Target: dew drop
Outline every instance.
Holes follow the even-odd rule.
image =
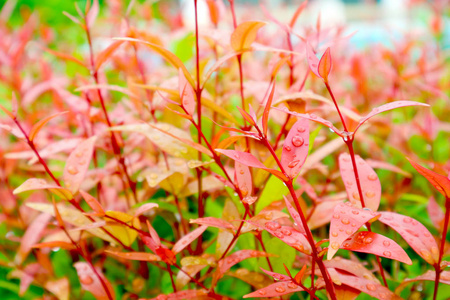
[[[310,114],[310,118],[313,119],[317,119],[317,116],[314,114]]]
[[[342,224],[346,225],[350,224],[350,222],[348,218],[343,218],[341,221]]]
[[[283,228],[282,230],[281,228],[281,233],[287,236],[289,236],[293,233],[292,232],[289,228]]]
[[[295,147],[299,147],[303,145],[304,144],[304,140],[301,136],[295,135],[292,139],[292,143]]]
[[[68,171],[71,175],[75,175],[79,172],[77,168],[73,166],[69,166]]]
[[[378,177],[377,175],[373,173],[373,174],[368,175],[368,177],[367,178],[371,181],[375,181],[379,178]]]
[[[261,295],[266,295],[266,291],[264,290],[260,290],[258,293]]]
[[[281,232],[278,231],[274,232],[274,235],[279,238],[281,239],[284,238],[284,234]]]
[[[237,154],[234,154],[235,159],[240,159],[240,155],[236,153]]]
[[[288,164],[289,169],[290,168],[293,168],[298,165],[298,164],[300,161],[301,160],[296,160],[291,162]]]
[[[431,254],[428,250],[424,249],[423,248],[420,252],[420,253],[424,259],[428,261],[429,260],[431,260]]]
[[[340,215],[336,213],[336,214],[333,215],[333,218],[338,219],[340,218]]]
[[[282,227],[281,226],[279,223],[275,222],[268,222],[264,224],[266,225],[265,226],[270,230],[276,230]]]
[[[379,294],[380,298],[381,299],[385,299],[387,297],[385,293],[381,293]]]
[[[358,215],[359,213],[359,211],[355,210],[354,210],[351,212],[355,215]]]
[[[370,284],[370,283],[366,285],[366,288],[371,291],[375,291],[376,289],[375,285],[374,284]]]
[[[369,237],[368,237],[364,239],[364,243],[367,244],[369,244],[373,242],[373,239]]]
[[[334,231],[330,234],[334,237],[337,237],[338,236],[338,232]]]
[[[297,128],[297,131],[302,133],[305,132],[306,129],[304,127],[300,126]]]
[[[294,244],[291,246],[301,252],[304,251],[304,246],[301,244]]]
[[[403,222],[407,223],[411,223],[412,219],[407,217],[403,219]]]
[[[389,257],[391,256],[391,252],[389,251],[384,251],[383,254],[384,256]]]
[[[80,276],[79,278],[81,283],[85,285],[90,285],[92,284],[94,280],[93,281],[92,277],[86,275],[84,276]]]
[[[150,176],[151,179],[157,179],[158,178],[158,174],[154,173],[151,173]]]
[[[354,193],[353,191],[352,197],[356,200],[360,200],[360,198],[359,193],[355,191]]]
[[[289,152],[290,150],[291,152],[291,147],[287,145],[283,147],[285,148],[284,149]]]
[[[337,242],[333,242],[332,244],[331,242],[331,247],[332,249],[337,250],[339,249],[339,244]]]
[[[245,171],[241,169],[239,173],[242,175],[246,172]]]
[[[76,157],[80,157],[83,156],[83,152],[81,151],[77,151],[75,155]]]
[[[346,234],[350,235],[351,233],[352,235],[352,230],[348,229],[347,231],[346,229]]]
[[[366,191],[365,194],[367,197],[371,198],[375,196],[375,192],[371,191]]]
[[[294,289],[298,287],[298,285],[293,282],[289,282],[287,286],[292,289]]]
[[[390,246],[390,241],[386,240],[384,240],[383,243],[383,245],[387,247]]]
[[[275,288],[275,291],[279,293],[284,293],[286,291],[284,287],[280,286],[279,286]]]

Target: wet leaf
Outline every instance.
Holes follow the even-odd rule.
[[[303,222],[302,221],[299,213],[297,210],[285,196],[284,199],[289,213],[294,221],[294,222],[300,230],[301,233],[305,233],[305,230],[303,226]]]
[[[114,211],[106,211],[104,219],[108,222],[112,220],[118,225],[109,225],[104,227],[110,232],[124,244],[130,246],[138,236],[138,232],[135,230],[114,220],[115,219],[125,223],[135,228],[140,229],[140,224],[139,219],[131,215],[122,212]]]
[[[180,252],[195,240],[209,227],[206,225],[202,225],[196,229],[186,235],[176,242],[172,249],[172,252],[176,254]]]
[[[193,87],[189,84],[184,75],[182,69],[179,69],[179,93],[182,107],[185,109],[188,114],[192,116],[194,114],[196,106],[196,98]]]
[[[400,234],[411,247],[426,261],[430,264],[434,264],[438,262],[439,258],[439,250],[436,241],[426,227],[416,220],[410,217],[391,212],[380,212],[382,216],[379,219],[379,221],[389,226]]]
[[[448,199],[450,198],[450,179],[446,177],[428,169],[414,162],[408,158],[407,157],[408,160],[414,168],[432,184],[436,189],[437,190]]]
[[[163,296],[163,298],[162,299],[169,300],[173,300],[194,299],[209,299],[207,298],[203,298],[207,296],[207,292],[204,290],[184,290],[174,293],[168,294],[168,295],[160,295],[155,298],[150,299],[153,300],[157,300],[161,299],[161,296]]]
[[[274,95],[275,87],[275,80],[272,84],[272,86],[263,112],[262,121],[263,132],[264,136],[267,136],[268,128],[268,122],[270,110],[271,108]]]
[[[341,248],[347,250],[366,253],[370,253],[375,255],[392,259],[408,264],[412,264],[411,260],[403,249],[394,241],[382,235],[373,232],[363,231],[355,234],[349,239],[344,242]]]
[[[235,163],[235,172],[236,182],[239,189],[243,197],[248,197],[253,195],[253,185],[251,172],[248,166],[243,164],[236,160]]]
[[[310,69],[317,77],[322,78],[321,74],[320,74],[318,69],[319,65],[319,60],[316,55],[312,47],[309,43],[306,43],[306,55],[308,63]]]
[[[401,107],[414,106],[424,106],[429,107],[429,105],[427,104],[422,103],[413,101],[395,101],[390,103],[389,103],[373,109],[370,113],[361,119],[360,120],[357,126],[354,131],[355,132],[358,130],[361,125],[371,118],[380,113]]]
[[[17,194],[28,191],[37,190],[41,190],[46,189],[62,198],[65,199],[69,200],[73,198],[73,196],[71,192],[67,189],[56,185],[47,183],[44,179],[30,178],[23,183],[17,188],[13,191],[13,194]]]
[[[191,219],[190,222],[191,223],[213,227],[225,229],[234,229],[234,226],[230,223],[222,219],[213,217],[203,217],[205,218]]]
[[[269,271],[262,268],[260,268],[262,271],[273,278],[278,281],[291,281],[291,277],[290,277],[286,275],[274,272]]]
[[[380,203],[381,195],[381,185],[377,175],[371,167],[360,157],[357,154],[355,158],[360,183],[364,200],[365,206],[373,211],[377,211]],[[339,166],[342,179],[345,185],[348,197],[352,204],[360,208],[362,207],[362,202],[359,193],[352,163],[350,155],[346,153],[342,153],[339,157]]]
[[[344,241],[356,232],[362,227],[365,223],[375,219],[380,216],[379,214],[347,205],[343,203],[340,203],[335,206],[332,219],[331,217],[329,240],[330,244],[327,255],[327,259],[330,260],[338,250],[341,246]],[[348,201],[347,204],[351,204]]]
[[[72,194],[76,194],[78,191],[80,186],[84,179],[90,163],[93,153],[97,137],[93,136],[80,143],[71,153],[68,158],[65,166],[63,175],[65,186],[70,190]]]
[[[256,39],[257,31],[267,23],[256,21],[247,21],[238,25],[232,34],[231,33],[230,44],[234,51],[240,51],[248,49],[255,40]]]
[[[358,277],[367,279],[373,281],[378,282],[378,280],[372,272],[366,269],[366,268],[363,264],[353,260],[345,259],[338,257],[332,258],[334,259],[324,261],[325,266],[328,268],[333,268],[347,272],[352,274]]]
[[[105,214],[105,213],[102,206],[94,197],[87,193],[81,190],[80,189],[80,193],[86,202],[97,214],[101,216]]]
[[[102,272],[99,268],[96,271],[105,284],[108,291],[104,289],[106,288],[102,285],[101,281],[89,264],[85,262],[78,262],[74,264],[74,266],[77,272],[78,276],[82,289],[88,291],[94,295],[97,300],[107,300],[112,299],[107,295],[111,295],[114,299],[114,291],[111,285]]]
[[[150,253],[142,252],[117,252],[115,251],[105,250],[105,252],[113,256],[124,259],[128,260],[147,261],[160,261],[160,257],[156,255]]]
[[[251,297],[256,298],[277,297],[288,294],[296,292],[303,291],[304,289],[293,282],[281,281],[283,282],[277,282],[270,285],[266,287],[246,295],[242,297],[245,298],[249,298]]]
[[[34,124],[30,131],[29,135],[28,139],[32,142],[42,128],[50,121],[54,118],[64,114],[68,113],[68,111],[63,111],[65,112],[60,112],[47,117]]]
[[[403,290],[406,286],[412,282],[423,281],[435,281],[436,277],[436,272],[433,270],[428,270],[427,272],[421,275],[411,279],[404,279],[402,283],[396,288],[395,292],[398,293]],[[439,282],[445,284],[450,285],[450,271],[442,271],[440,275]]]
[[[135,211],[134,216],[137,217],[154,208],[156,208],[160,206],[156,203],[147,203],[142,205]]]
[[[339,277],[342,283],[343,284],[349,286],[369,295],[378,299],[388,300],[392,299],[393,300],[397,300],[403,299],[396,295],[387,288],[376,282],[370,280],[348,275],[339,274]]]
[[[280,161],[287,175],[291,178],[295,178],[298,174],[304,163],[308,154],[309,148],[309,120],[305,119],[300,119],[293,125],[288,134],[284,142]]]
[[[49,241],[51,242],[46,242],[35,244],[31,247],[34,248],[40,249],[43,248],[59,248],[67,250],[73,250],[77,248],[71,243],[66,242],[62,241]]]

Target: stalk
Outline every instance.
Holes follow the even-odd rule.
[[[450,216],[450,198],[446,197],[445,207],[446,209],[444,222],[444,226],[441,239],[441,242],[439,254],[439,259],[438,263],[434,265],[436,275],[435,279],[434,290],[433,300],[436,300],[439,286],[440,275],[442,271],[440,266],[442,261],[442,258],[444,254],[444,250],[446,238],[447,235]]]

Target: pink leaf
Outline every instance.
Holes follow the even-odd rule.
[[[107,250],[105,250],[105,252],[114,256],[120,258],[128,260],[147,261],[159,261],[160,257],[156,255],[150,253],[142,252],[119,252]]]
[[[442,209],[433,197],[430,197],[427,207],[427,210],[430,218],[433,223],[433,224],[439,231],[443,231],[444,221],[445,215]]]
[[[389,103],[373,109],[370,113],[361,119],[360,120],[357,126],[354,131],[355,133],[359,128],[359,127],[369,119],[378,114],[387,111],[397,108],[401,107],[412,106],[429,106],[428,104],[412,101],[396,101]]]
[[[123,42],[124,41],[115,41],[97,55],[95,62],[95,70],[98,70],[104,62],[105,63],[111,56],[120,46]]]
[[[194,299],[203,299],[207,294],[208,293],[204,290],[183,290],[185,291],[180,291],[166,295],[161,295],[164,297],[159,296],[155,298],[150,299],[152,300],[158,300],[162,299],[169,300],[173,300]]]
[[[381,185],[377,175],[369,165],[360,157],[356,155],[355,159],[364,201],[366,207],[374,211],[378,209],[381,197]],[[346,153],[342,153],[339,157],[339,164],[341,176],[344,182],[349,199],[352,203],[354,205],[358,207],[362,207],[362,202],[360,198],[350,155]]]
[[[259,228],[264,229],[290,246],[301,252],[307,254],[311,254],[311,247],[306,238],[305,235],[300,232],[289,226],[281,226],[278,222],[274,221],[270,221],[266,222],[264,227],[257,223],[250,221],[246,221],[249,223]]]
[[[214,149],[216,151],[225,155],[238,162],[250,167],[253,167],[261,169],[268,169],[264,164],[260,162],[257,158],[250,153],[236,150],[235,150]]]
[[[308,226],[312,229],[318,228],[330,222],[333,214],[334,209],[336,205],[343,202],[343,200],[338,200],[340,201],[328,201],[320,202],[316,207],[308,221]]]
[[[249,297],[258,298],[278,297],[280,296],[296,292],[303,291],[304,289],[293,282],[281,281],[282,282],[277,282],[270,285],[266,287],[246,295],[242,297],[245,298],[251,298]]]
[[[68,158],[65,166],[63,176],[66,187],[74,194],[77,192],[84,178],[89,166],[93,153],[95,144],[97,137],[93,136],[79,144],[71,153]]]
[[[97,202],[99,201],[89,194],[81,190],[80,189],[80,193],[86,202],[94,211],[100,215],[104,215],[105,213],[102,206],[99,202]]]
[[[377,281],[377,279],[372,272],[366,269],[363,264],[356,261],[351,260],[342,258],[340,257],[336,257],[335,259],[329,260],[324,261],[325,266],[328,268],[332,268],[339,269],[352,274],[358,277],[369,279],[374,280],[372,281]]]
[[[308,63],[309,66],[311,70],[317,77],[322,78],[322,77],[320,74],[318,69],[319,65],[319,60],[314,52],[314,51],[311,45],[307,42],[306,45],[306,55]]]
[[[272,108],[279,110],[297,117],[304,118],[321,124],[329,128],[338,135],[342,137],[344,136],[342,131],[338,129],[329,121],[317,116],[318,115],[306,113],[308,114],[305,114],[299,113],[292,111],[291,111],[285,107],[281,108],[275,107]]]
[[[441,175],[422,166],[416,163],[409,159],[408,160],[414,168],[432,184],[436,189],[437,190],[448,199],[450,198],[450,179],[445,176]]]
[[[26,191],[37,190],[48,189],[48,190],[64,199],[72,199],[73,197],[72,193],[67,189],[54,184],[49,184],[43,179],[31,178],[27,180],[21,185],[13,191],[13,194],[18,194]]]
[[[399,214],[391,212],[382,212],[379,221],[389,226],[400,234],[411,247],[426,261],[430,264],[434,264],[438,262],[439,258],[439,250],[436,241],[426,227],[416,220],[412,218]]]
[[[295,178],[298,174],[305,161],[308,154],[309,148],[309,121],[306,119],[300,119],[293,125],[286,138],[284,142],[281,157],[281,163],[287,175],[291,178]]]
[[[158,207],[158,204],[154,203],[147,203],[141,206],[135,211],[134,216],[137,217],[150,210],[154,208]]]
[[[428,270],[427,272],[421,275],[411,279],[404,279],[404,281],[396,288],[396,292],[400,291],[408,284],[412,282],[423,281],[435,281],[436,277],[436,272],[433,270]],[[450,271],[442,271],[440,275],[439,282],[445,284],[450,285]]]
[[[90,28],[93,26],[93,25],[98,15],[99,11],[99,4],[98,0],[93,0],[93,4],[86,16],[86,23],[89,29]],[[87,0],[90,1],[92,0]]]
[[[284,197],[285,202],[289,213],[293,219],[295,223],[300,230],[301,233],[305,233],[304,226],[303,228],[303,223],[299,214],[295,207],[290,203],[286,197]]]
[[[372,232],[367,231],[363,231],[355,234],[349,239],[345,241],[341,248],[347,250],[355,251],[358,252],[369,253],[383,257],[400,261],[411,265],[412,261],[411,260],[403,249],[394,241],[382,235]]]
[[[201,235],[208,227],[209,226],[203,225],[189,233],[179,240],[177,242],[173,247],[172,252],[176,254],[183,250],[186,247]]]
[[[402,299],[389,290],[388,288],[376,282],[370,280],[348,275],[339,274],[339,278],[342,284],[349,286],[367,294],[378,299],[388,300],[392,299],[393,300]]]
[[[29,136],[29,140],[32,141],[33,141],[36,136],[43,127],[50,121],[54,118],[60,116],[60,115],[68,113],[68,111],[63,111],[65,112],[60,112],[47,117],[34,124],[30,131]]]
[[[243,164],[238,161],[235,161],[235,175],[237,183],[237,185],[243,197],[251,196],[253,193],[253,185],[251,172],[248,166]]]
[[[99,268],[96,268],[96,274],[88,263],[84,262],[78,262],[74,264],[74,266],[77,272],[82,289],[86,290],[90,292],[94,295],[97,300],[108,300],[114,297],[114,291],[111,285]],[[99,278],[100,277],[106,285],[107,289],[106,291]],[[110,295],[111,297],[107,296]],[[96,275],[99,274],[99,276]]]
[[[289,276],[282,274],[269,271],[262,268],[260,268],[263,272],[272,277],[276,280],[279,281],[289,281],[293,280]]]
[[[46,228],[51,216],[50,214],[42,213],[34,219],[32,223],[28,227],[23,236],[21,242],[19,249],[15,258],[15,263],[19,265],[23,262],[30,252],[33,245],[37,243],[41,236],[42,231]]]
[[[380,216],[379,214],[378,214],[350,206],[348,201],[346,204],[340,203],[335,207],[333,215],[330,226],[330,234],[329,238],[330,242],[330,246],[328,250],[327,259],[330,260],[338,250],[341,246],[344,241],[356,232],[367,222]]]
[[[196,99],[195,94],[193,88],[188,81],[187,81],[182,69],[179,69],[179,91],[181,102],[182,107],[185,109],[188,114],[192,116],[194,114],[196,106]]]
[[[234,229],[234,226],[230,223],[222,219],[213,217],[204,217],[206,218],[191,219],[190,222],[191,223],[213,227],[225,229]]]

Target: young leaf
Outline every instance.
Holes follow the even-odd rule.
[[[426,227],[413,218],[392,212],[380,212],[381,214],[379,221],[389,226],[400,234],[411,247],[427,262],[432,265],[438,262],[439,258],[439,250],[436,241]]]
[[[175,255],[176,254],[180,252],[186,247],[190,244],[202,234],[208,227],[207,225],[202,225],[193,231],[189,233],[183,237],[179,240],[178,239],[177,243],[173,246],[172,251]]]
[[[237,185],[243,197],[250,197],[253,193],[253,187],[252,176],[249,167],[243,164],[238,161],[235,161],[235,174]]]
[[[396,108],[410,106],[424,106],[429,107],[429,105],[427,104],[422,103],[414,101],[395,101],[390,103],[389,103],[373,109],[370,113],[361,119],[360,119],[358,124],[354,131],[355,132],[358,130],[361,125],[374,116],[380,113],[387,111],[392,110]]]
[[[293,206],[286,197],[284,197],[285,203],[289,213],[297,226],[299,229],[301,233],[305,233],[305,230],[303,226],[303,223],[300,216],[298,211]]]
[[[182,107],[185,109],[188,114],[192,116],[194,114],[196,106],[196,98],[193,87],[190,85],[186,79],[185,75],[183,73],[182,69],[179,69],[179,93]]]
[[[105,250],[105,252],[113,256],[124,259],[128,260],[147,261],[160,261],[160,257],[156,255],[150,253],[142,252],[117,252],[115,251]]]
[[[378,283],[371,280],[366,279],[348,275],[340,274],[339,272],[339,278],[342,284],[349,286],[367,294],[378,299],[393,300],[397,300],[403,299],[393,293],[386,287]]]
[[[303,1],[299,6],[292,17],[289,23],[289,27],[292,29],[293,29],[298,18],[301,14],[302,12],[305,8],[308,3],[308,1]]]
[[[381,185],[377,175],[371,167],[360,157],[356,154],[356,162],[358,174],[364,200],[365,206],[373,211],[377,211],[380,203],[381,195]],[[359,193],[351,159],[350,155],[346,153],[342,153],[339,157],[339,166],[342,179],[344,182],[348,196],[348,198],[352,203],[354,205],[360,208],[362,207],[362,202]]]
[[[128,246],[132,244],[138,235],[137,231],[125,225],[116,221],[115,220],[116,224],[106,226],[104,227],[123,243]],[[106,222],[113,221],[115,219],[128,224],[137,229],[140,229],[140,223],[138,219],[131,215],[122,212],[116,211],[107,211],[104,218]]]
[[[275,82],[273,82],[272,85],[271,90],[266,103],[263,114],[262,118],[262,122],[263,132],[264,136],[267,136],[268,128],[268,124],[269,114],[272,104],[275,88]]]
[[[147,203],[141,206],[135,211],[134,216],[137,217],[150,210],[159,206],[157,203]]]
[[[21,265],[30,252],[33,245],[40,239],[42,231],[47,227],[47,225],[51,218],[51,215],[44,213],[42,213],[34,219],[32,223],[28,227],[21,240],[20,246],[14,260],[17,265]]]
[[[234,51],[242,51],[248,49],[255,40],[256,39],[257,31],[267,23],[256,21],[247,21],[238,25],[232,34],[231,33],[230,44]]]
[[[73,198],[73,196],[71,192],[67,189],[59,186],[47,183],[44,179],[30,178],[23,183],[17,188],[13,191],[13,194],[18,194],[26,191],[37,190],[47,189],[54,194],[57,195],[62,198],[65,199],[69,200]]]
[[[331,70],[332,64],[332,60],[330,52],[330,48],[327,48],[327,49],[323,55],[319,62],[318,68],[318,72],[321,76],[323,78],[324,82],[328,82],[328,76]]]
[[[190,222],[191,223],[213,227],[225,229],[234,229],[234,227],[232,224],[225,220],[219,218],[211,217],[203,217],[205,218],[191,219]]]
[[[355,251],[358,252],[369,253],[383,257],[396,260],[411,265],[412,261],[411,260],[403,249],[394,241],[382,235],[372,232],[367,231],[363,231],[355,234],[349,239],[344,242],[341,248],[347,250]]]
[[[320,74],[318,69],[319,65],[319,60],[314,52],[314,51],[311,45],[307,42],[306,45],[305,50],[306,48],[306,55],[309,67],[310,67],[310,69],[317,77],[322,78],[321,74]]]
[[[300,119],[293,125],[288,134],[284,142],[280,161],[287,175],[291,178],[295,178],[298,174],[305,161],[308,154],[309,148],[309,120],[305,119]]]
[[[105,213],[102,206],[94,197],[87,193],[81,190],[80,189],[80,193],[86,202],[99,216],[103,216]]]
[[[330,236],[329,234],[330,246],[327,255],[327,259],[330,260],[338,250],[341,246],[344,241],[356,232],[366,223],[380,216],[378,214],[347,205],[343,203],[338,203],[335,207],[332,219],[330,225]],[[351,204],[348,201],[347,204]]]
[[[269,271],[262,268],[260,268],[263,272],[272,277],[276,280],[279,281],[291,281],[291,277],[290,277],[286,275],[274,272]]]
[[[274,236],[278,238],[288,245],[303,253],[307,254],[311,254],[311,247],[306,238],[305,235],[300,232],[289,226],[281,226],[278,222],[274,221],[270,221],[266,222],[264,227],[257,223],[248,220],[247,222],[259,228],[264,229]]]
[[[86,24],[88,28],[91,28],[93,25],[98,15],[99,11],[99,4],[98,0],[93,0],[93,4],[88,11],[86,17]],[[88,2],[89,4],[91,0],[88,0]]]
[[[268,169],[265,165],[260,162],[257,158],[250,153],[236,150],[215,149],[215,151],[221,153],[238,162],[250,167],[253,167],[261,169]]]
[[[428,169],[414,162],[408,158],[407,157],[408,160],[414,168],[432,184],[442,195],[448,199],[450,198],[450,179],[446,177]]]
[[[247,113],[246,111],[241,108],[237,106],[238,111],[239,111],[245,120],[249,122],[252,126],[256,126],[256,118],[254,118]]]
[[[36,136],[42,128],[44,126],[51,120],[56,117],[65,114],[69,112],[67,111],[63,111],[65,112],[60,112],[52,115],[41,120],[35,124],[33,126],[30,131],[29,136],[29,140],[32,141],[33,141]]]
[[[111,285],[102,272],[98,267],[95,272],[88,263],[84,262],[75,262],[74,266],[77,272],[78,276],[82,289],[88,291],[94,295],[97,300],[106,300],[114,298],[114,291]],[[97,275],[98,273],[102,280],[106,285],[106,290],[102,283]]]
[[[89,138],[78,145],[71,153],[67,159],[63,174],[64,181],[65,185],[71,192],[73,194],[77,193],[82,182],[89,167],[90,162],[92,158],[93,153],[95,144],[97,137],[93,136],[94,137]]]
[[[120,41],[115,41],[111,44],[108,47],[98,54],[95,60],[95,71],[98,71],[102,64],[106,62],[111,55],[116,51],[123,42],[124,41],[118,40]]]
[[[303,291],[304,289],[295,283],[291,281],[290,282],[286,281],[280,281],[282,282],[277,282],[270,285],[264,288],[258,290],[249,294],[243,296],[243,298],[252,298],[250,297],[257,298],[280,297],[280,296],[296,292]]]

